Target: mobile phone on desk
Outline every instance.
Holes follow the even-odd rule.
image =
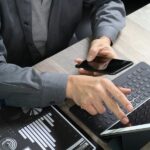
[[[103,74],[114,75],[122,71],[132,65],[133,65],[133,62],[128,60],[116,59],[105,58],[98,56],[93,60],[94,61],[89,62],[86,60],[84,60],[81,64],[77,64],[76,67],[77,68],[82,68],[88,71],[101,73]]]

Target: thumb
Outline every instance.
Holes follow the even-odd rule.
[[[97,55],[99,51],[97,47],[91,47],[88,54],[87,59],[89,61],[90,61],[94,60]]]
[[[77,58],[74,60],[76,64],[80,64],[83,60],[84,59],[78,58]]]

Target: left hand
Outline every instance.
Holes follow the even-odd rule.
[[[91,43],[91,44],[87,58],[88,61],[90,61],[94,60],[96,56],[100,56],[106,58],[117,58],[117,55],[111,46],[111,41],[108,37],[104,36],[98,39],[93,40]],[[79,73],[81,74],[92,75],[96,75],[96,73],[90,72],[85,70],[81,68],[80,70],[79,68]],[[78,58],[74,61],[79,64],[83,61],[83,60],[79,58]]]
[[[111,45],[111,40],[108,38],[104,36],[98,39],[93,40],[91,43],[91,44],[87,58],[88,61],[90,61],[94,60],[96,56],[100,56],[106,58],[116,58],[117,56],[117,55],[113,49],[110,45]]]

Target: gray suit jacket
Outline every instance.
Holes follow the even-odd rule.
[[[30,0],[0,0],[0,99],[5,100],[6,105],[17,106],[27,106],[31,107],[34,106],[38,107],[39,106],[43,107],[52,104],[60,104],[65,98],[65,92],[67,79],[67,75],[63,74],[49,73],[39,73],[34,70],[31,66],[43,59],[33,43],[31,23],[32,19],[31,8],[31,4]],[[58,52],[67,47],[69,41],[72,35],[82,16],[83,6],[88,5],[92,6],[92,23],[93,37],[96,38],[104,35],[110,37],[113,42],[116,39],[117,35],[124,25],[125,19],[125,12],[123,4],[120,0],[54,0],[53,1],[49,19],[49,27],[47,45],[46,43],[47,50],[45,58],[50,56]]]

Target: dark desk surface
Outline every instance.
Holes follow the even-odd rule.
[[[114,43],[113,47],[120,57],[121,58],[125,58],[130,59],[137,63],[140,61],[144,61],[150,64],[150,11],[150,4],[149,4],[133,13],[128,16],[127,17],[126,23],[126,27],[124,28],[115,44]],[[71,74],[77,74],[77,71],[74,66],[74,62],[75,58],[79,57],[82,58],[86,58],[86,53],[87,55],[90,40],[87,38],[72,46],[53,56],[45,60],[34,66],[36,69],[42,72],[63,72]],[[84,125],[74,116],[70,113],[68,108],[73,104],[68,101],[62,106],[62,110],[66,113],[91,136],[95,141],[101,145],[106,149],[109,149],[107,145],[97,137]],[[108,75],[108,78],[112,79],[117,76],[113,76],[109,77]]]

